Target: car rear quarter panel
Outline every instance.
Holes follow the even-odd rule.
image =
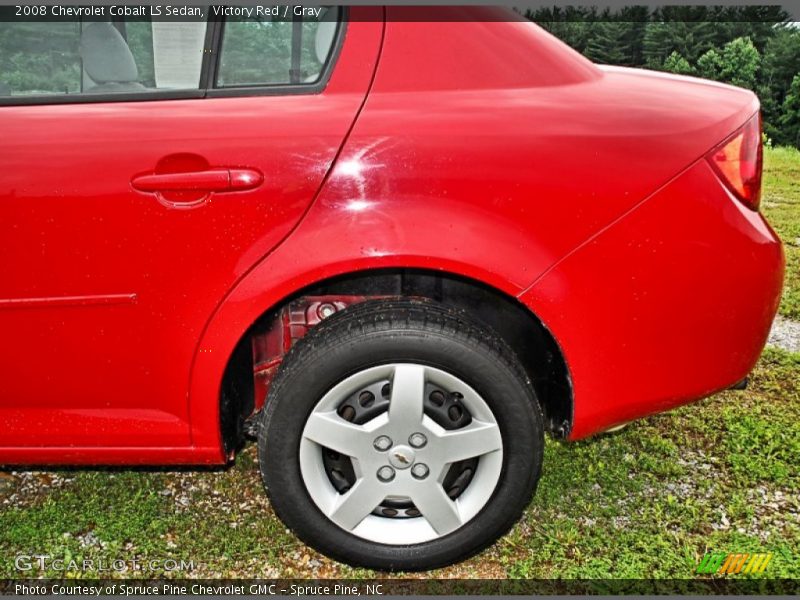
[[[665,410],[729,387],[748,375],[761,353],[780,300],[784,261],[781,242],[761,215],[744,207],[721,183],[706,160],[701,160],[631,213],[575,250],[521,295],[521,300],[541,317],[558,339],[572,376],[574,413],[571,439],[580,438],[622,422]]]
[[[421,22],[396,16],[389,8],[380,60],[368,99],[317,200],[292,235],[235,287],[210,323],[198,350],[190,393],[199,415],[215,414],[219,385],[227,357],[246,328],[267,308],[305,286],[336,275],[384,267],[412,267],[446,271],[483,281],[510,295],[519,295],[580,244],[641,204],[747,120],[759,108],[754,94],[737,88],[622,69],[598,68],[531,23],[458,19]],[[194,438],[208,444],[219,440],[215,419],[195,420]],[[600,282],[575,271],[572,292],[584,298]],[[534,311],[542,304],[545,324],[558,315],[557,303],[526,297]],[[613,260],[590,265],[600,273],[616,269],[626,277],[624,253]],[[679,209],[695,210],[685,199],[663,214],[674,221],[693,218]],[[742,371],[760,340],[760,332],[734,370]],[[559,328],[571,318],[566,308],[552,329],[561,343]],[[697,184],[719,186],[716,180],[689,178]],[[570,343],[587,343],[587,337],[567,337]],[[715,386],[701,385],[698,393]]]

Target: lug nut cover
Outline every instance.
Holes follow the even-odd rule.
[[[385,451],[392,447],[393,443],[391,439],[387,436],[380,436],[374,440],[374,448],[379,451]]]
[[[411,470],[412,476],[418,479],[422,479],[428,476],[429,472],[428,466],[423,463],[417,463],[412,466]]]
[[[395,472],[393,468],[389,466],[383,466],[378,470],[377,475],[380,480],[384,482],[388,482],[395,478]]]
[[[412,434],[409,438],[409,443],[412,447],[416,448],[420,448],[424,447],[427,443],[427,439],[425,435],[417,432]]]

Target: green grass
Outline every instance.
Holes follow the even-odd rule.
[[[602,437],[573,445],[551,444],[545,462],[547,470],[542,487],[527,520],[531,530],[545,536],[550,561],[543,561],[537,544],[525,549],[529,557],[516,561],[513,572],[528,577],[561,577],[635,578],[644,576],[681,578],[689,576],[705,551],[775,551],[800,548],[800,522],[798,515],[800,436],[800,355],[767,350],[756,372],[751,389],[746,392],[726,392],[706,401],[636,423],[619,434]],[[800,576],[800,556],[791,552],[773,565],[772,576]]]
[[[573,444],[548,441],[540,489],[521,521],[508,535],[478,557],[431,574],[438,577],[510,578],[690,578],[705,552],[774,552],[767,577],[800,577],[800,356],[769,348],[760,360],[748,391],[723,393],[699,403],[635,423],[621,432]],[[171,558],[195,561],[194,577],[373,577],[374,573],[337,564],[302,545],[274,516],[262,488],[252,445],[227,470],[58,470],[0,475],[0,577],[20,577],[13,564],[18,554],[47,554],[57,559],[147,560]],[[786,317],[800,317],[800,152],[778,148],[767,152],[764,211],[785,242],[788,258],[787,285],[781,311]],[[34,571],[28,575],[56,575],[55,571]]]
[[[783,240],[786,257],[786,275],[780,312],[783,316],[800,321],[800,151],[792,148],[776,148],[765,150],[765,167],[764,190],[762,201],[762,211]]]

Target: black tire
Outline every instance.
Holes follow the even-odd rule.
[[[409,300],[382,300],[364,302],[327,318],[291,349],[269,391],[258,438],[261,474],[277,516],[304,542],[331,557],[351,565],[386,570],[426,570],[464,560],[492,544],[515,524],[530,501],[540,476],[544,442],[542,416],[531,385],[515,354],[494,332],[462,312],[433,302]],[[368,541],[339,527],[319,510],[308,492],[302,478],[299,461],[299,445],[305,421],[322,396],[347,376],[373,366],[397,362],[417,363],[441,369],[461,379],[479,393],[494,414],[503,439],[503,458],[501,476],[489,501],[471,521],[451,533],[427,542],[410,545],[390,545]]]

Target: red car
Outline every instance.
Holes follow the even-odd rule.
[[[276,512],[305,542],[342,561],[384,569],[425,569],[463,559],[492,543],[519,519],[539,480],[544,434],[574,440],[742,383],[759,357],[778,305],[784,266],[781,242],[758,211],[761,177],[759,102],[750,91],[696,79],[593,64],[539,28],[498,9],[350,8],[297,16],[256,14],[256,7],[209,8],[180,22],[105,14],[1,23],[0,212],[3,254],[0,280],[1,464],[222,464],[231,461],[248,433],[257,436],[263,477]]]

